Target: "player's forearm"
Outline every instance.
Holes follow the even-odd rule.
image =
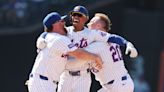
[[[93,60],[91,61],[95,60],[97,60],[95,59],[99,57],[97,55],[86,51],[82,49],[77,49],[77,50],[70,52],[67,53],[68,55],[76,58],[76,59],[80,59],[88,61],[90,61]]]
[[[112,34],[109,38],[107,42],[115,43],[120,45],[121,46],[127,47],[126,46],[126,45],[128,41],[122,37],[117,35]]]
[[[102,59],[97,55],[86,51],[81,49],[78,49],[72,52],[70,52],[67,54],[78,59],[82,59],[82,61],[90,61],[95,62],[95,67],[97,67],[97,69],[101,69],[102,67]]]

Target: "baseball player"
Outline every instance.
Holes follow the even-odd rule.
[[[121,53],[120,46],[114,43],[107,44],[107,43],[100,42],[96,41],[97,42],[94,42],[88,46],[87,45],[86,50],[88,50],[90,52],[100,55],[102,59],[103,63],[103,67],[100,71],[96,71],[93,67],[93,73],[95,74],[95,78],[99,81],[103,88],[98,91],[99,92],[133,92],[134,88],[134,85],[132,80],[129,74],[128,73],[127,69],[125,68],[123,58]],[[91,29],[95,29],[104,31],[108,31],[110,30],[111,22],[109,18],[104,14],[100,13],[97,13],[91,20],[88,24],[88,28]],[[97,49],[97,48],[101,48],[102,49]],[[137,52],[136,55],[137,57]]]
[[[61,17],[57,12],[53,12],[49,14],[44,18],[43,23],[45,27],[46,34],[44,36],[45,40],[47,44],[45,48],[39,51],[37,56],[31,73],[30,74],[29,78],[28,87],[29,92],[56,92],[57,83],[61,74],[65,68],[65,66],[67,62],[68,56],[71,56],[78,59],[81,59],[81,61],[85,61],[96,60],[98,70],[99,68],[100,70],[102,66],[101,61],[102,63],[101,58],[94,54],[92,54],[88,52],[81,49],[77,49],[77,47],[71,41],[67,36],[66,38],[66,32],[64,27],[65,23],[63,20],[64,17]]]
[[[82,48],[86,47],[91,43],[95,41],[110,42],[118,43],[119,44],[123,46],[127,45],[128,48],[129,46],[131,46],[126,44],[131,42],[128,42],[124,39],[118,36],[109,34],[106,32],[95,30],[90,31],[89,29],[84,26],[87,21],[89,18],[87,9],[83,6],[76,6],[70,13],[71,21],[73,26],[67,27],[67,31],[68,31],[67,35],[78,48]],[[90,69],[90,65],[89,63],[79,62],[67,62],[65,71],[62,73],[58,87],[58,92],[90,92],[91,80],[89,69]],[[132,46],[125,51],[131,50]],[[131,54],[135,53],[137,52],[133,52]],[[99,49],[98,47],[97,49]],[[135,49],[134,47],[133,49]]]

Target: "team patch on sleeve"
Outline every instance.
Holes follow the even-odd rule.
[[[70,49],[76,46],[76,45],[72,43],[67,46],[70,48]]]

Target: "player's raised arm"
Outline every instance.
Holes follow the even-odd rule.
[[[114,34],[110,35],[107,42],[110,43],[110,42],[120,44],[118,45],[126,47],[125,55],[126,53],[126,55],[129,54],[131,58],[134,58],[138,56],[138,53],[133,44],[122,37]]]
[[[109,43],[110,42],[120,44],[118,45],[126,47],[126,44],[129,42],[127,40],[120,36],[119,35],[111,34],[108,39],[107,42]]]
[[[120,36],[108,33],[111,29],[111,25],[112,25],[111,21],[108,17],[108,16],[102,13],[96,13],[95,15],[90,21],[87,25],[88,27],[92,32],[92,36],[94,36],[94,40],[97,41],[101,41],[111,43],[115,43],[120,45],[121,46],[126,47],[125,55],[126,53],[127,55],[130,51],[130,57],[136,57],[138,55],[137,51],[134,47],[133,44],[122,37]]]
[[[134,58],[135,57],[139,54],[138,53],[133,44],[122,37],[118,35],[108,33],[103,31],[97,30],[91,30],[94,37],[95,41],[100,41],[110,43],[115,43],[126,48],[125,55],[126,53],[126,55],[130,53],[130,57]]]

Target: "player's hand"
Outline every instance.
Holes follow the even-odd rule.
[[[29,80],[26,80],[25,85],[28,85],[29,84]]]
[[[129,54],[131,58],[134,58],[138,56],[138,53],[136,49],[132,43],[130,42],[128,42],[126,48],[125,54],[128,55]]]
[[[102,59],[99,57],[97,57],[95,61],[95,63],[94,67],[99,70],[102,69],[103,65]]]
[[[46,43],[44,38],[40,37],[37,39],[36,45],[38,49],[42,49],[46,47],[47,43]]]

